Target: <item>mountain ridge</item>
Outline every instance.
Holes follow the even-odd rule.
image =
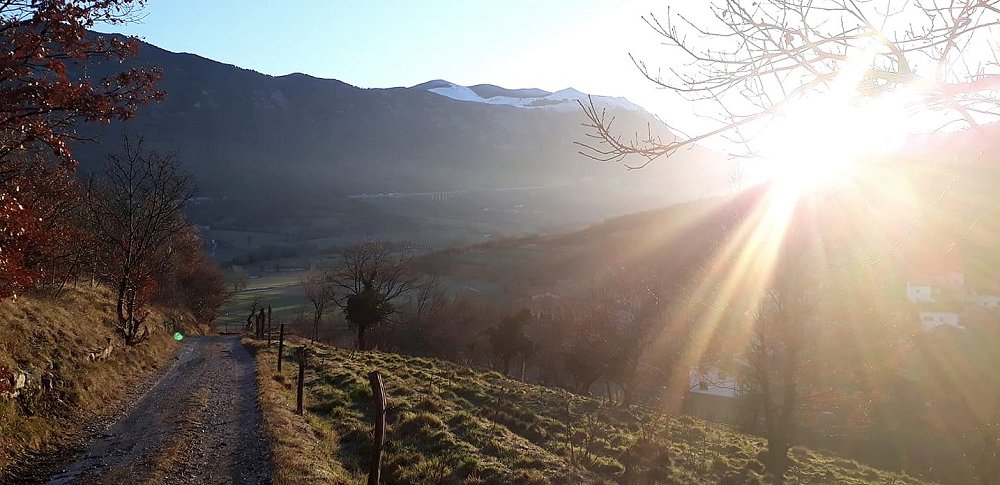
[[[575,90],[550,93],[532,88],[514,90],[485,84],[461,88],[484,102],[459,102],[431,91],[447,81],[431,81],[414,87],[366,88],[301,73],[273,76],[188,53],[178,53],[143,43],[136,58],[87,68],[93,78],[131,68],[158,67],[165,73],[159,87],[168,93],[163,102],[145,107],[127,124],[81,127],[79,135],[104,142],[74,145],[83,177],[98,168],[106,153],[117,149],[122,131],[144,139],[147,147],[173,151],[192,174],[205,199],[189,214],[199,225],[243,229],[264,225],[288,235],[327,234],[343,242],[361,237],[403,237],[387,233],[387,225],[405,221],[462,226],[460,242],[470,242],[491,233],[522,234],[583,225],[609,217],[709,195],[727,188],[732,163],[701,147],[686,151],[678,160],[632,174],[613,164],[600,164],[579,155],[575,142],[587,140],[582,124],[586,119],[574,100]],[[408,203],[348,199],[347,194],[432,193],[461,191],[460,203],[444,204],[432,200]],[[644,133],[651,123],[666,138],[671,133],[644,110],[613,109],[619,128]],[[522,109],[495,103],[500,98],[553,104],[558,109]],[[532,187],[534,192],[500,193],[495,188]]]

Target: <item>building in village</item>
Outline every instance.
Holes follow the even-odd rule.
[[[984,310],[1000,310],[1000,292],[995,287],[987,288],[974,288],[968,283],[964,272],[952,270],[932,274],[922,274],[912,275],[906,283],[906,295],[909,302],[915,307],[921,328],[925,332],[947,326],[957,329],[964,329],[971,314]]]
[[[751,388],[743,377],[744,373],[742,369],[745,364],[739,359],[735,357],[731,360],[713,362],[691,367],[689,371],[689,384],[683,407],[686,414],[713,421],[731,423],[738,422],[740,399]]]

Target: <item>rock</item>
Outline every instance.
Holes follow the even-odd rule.
[[[21,390],[25,388],[29,381],[28,377],[25,373],[0,366],[0,398],[10,399],[18,396]]]
[[[103,360],[110,356],[114,349],[113,339],[110,336],[107,340],[107,344],[105,348],[99,349],[93,351],[88,354],[88,361],[94,361]]]

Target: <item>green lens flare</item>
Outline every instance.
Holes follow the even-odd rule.
[[[172,337],[177,341],[179,341],[183,339],[184,338],[183,334],[179,332],[175,332],[174,336]]]

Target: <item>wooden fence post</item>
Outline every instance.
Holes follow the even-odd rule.
[[[283,351],[284,329],[284,323],[280,324],[279,337],[278,349],[277,368],[279,374],[281,372],[283,356]]]
[[[377,371],[373,371],[368,375],[373,395],[376,414],[375,415],[375,427],[373,437],[373,445],[372,456],[368,478],[367,485],[378,485],[380,482],[380,471],[382,450],[384,446],[385,434],[386,403],[382,378],[381,374]]]
[[[303,398],[304,376],[306,357],[306,349],[304,346],[299,348],[299,368],[296,401],[296,414],[303,415]]]
[[[268,347],[272,346],[271,345],[271,340],[272,318],[272,311],[271,306],[272,305],[268,304],[267,321],[267,327]]]

